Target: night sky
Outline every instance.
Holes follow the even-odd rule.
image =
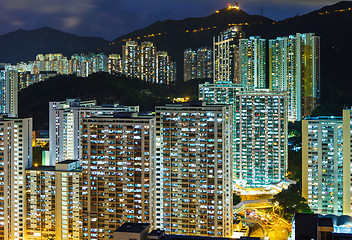
[[[158,20],[161,21],[169,19],[177,20],[189,17],[201,17],[209,15],[219,9],[226,7],[232,1],[220,0],[0,0],[0,35],[22,28],[28,30],[46,26],[83,36],[95,36],[102,37],[108,40],[112,40],[117,37],[130,32],[147,26]],[[304,14],[327,5],[335,4],[338,0],[239,0],[240,8],[250,14],[260,14],[262,7],[264,16],[277,20],[281,20],[286,18],[295,16],[297,13]]]

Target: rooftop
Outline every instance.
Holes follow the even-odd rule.
[[[135,233],[139,233],[143,232],[146,228],[149,228],[150,224],[148,223],[125,223],[120,226],[120,227],[115,230],[115,232],[126,232]]]
[[[320,116],[314,117],[308,116],[303,119],[305,120],[342,120],[342,117],[338,116]]]
[[[78,161],[80,160],[66,160],[64,161],[58,162],[55,164],[68,164],[73,163]]]

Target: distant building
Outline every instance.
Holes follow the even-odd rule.
[[[290,121],[300,121],[302,117],[310,115],[317,106],[320,98],[320,37],[314,35],[314,33],[308,33],[304,34],[296,33],[298,34],[287,37],[280,37],[273,40],[269,40],[269,81],[270,89],[277,91],[288,91],[288,100],[289,104],[288,113],[288,117]]]
[[[158,127],[156,134],[157,147],[156,170],[156,228],[163,228],[166,233],[195,235],[196,236],[232,236],[232,222],[233,218],[232,209],[232,166],[233,110],[231,105],[207,105],[203,103],[189,103],[185,104],[175,104],[156,107],[156,123]]]
[[[265,89],[266,87],[266,40],[259,37],[251,37],[248,39],[239,39],[239,82],[243,85],[246,90]]]
[[[184,81],[188,81],[194,79],[200,79],[211,78],[212,76],[212,60],[213,62],[212,55],[212,50],[211,50],[206,47],[202,47],[204,48],[200,48],[196,51],[195,51],[191,49],[186,49],[184,52]]]
[[[139,77],[140,73],[140,47],[136,41],[127,41],[125,45],[122,46],[122,58],[123,72],[126,76],[133,77]]]
[[[122,69],[123,69],[122,73],[130,77],[134,77],[139,78],[144,81],[152,83],[169,85],[175,82],[176,78],[176,64],[172,62],[170,57],[167,52],[163,51],[158,51],[152,42],[144,42],[140,45],[135,41],[127,41],[125,45],[122,46]]]
[[[1,87],[0,94],[0,113],[4,114],[8,114],[12,116],[13,117],[17,117],[18,113],[18,72],[15,70],[1,70],[0,73],[0,89]]]
[[[156,83],[156,57],[157,52],[155,47],[152,42],[142,42],[140,48],[140,56],[141,58],[140,63],[141,67],[140,68],[140,74],[139,78],[145,82]]]
[[[200,79],[204,79],[208,78],[208,79],[212,78],[213,74],[213,64],[212,49],[211,49],[207,47],[202,47],[197,50],[197,78]]]
[[[156,213],[155,208],[155,166],[156,154],[155,150],[156,146],[155,137],[156,126],[154,117],[140,117],[131,115],[131,112],[113,117],[93,117],[83,118],[82,123],[82,168],[83,180],[82,184],[83,226],[83,237],[89,239],[103,239],[112,238],[114,230],[125,222],[130,222],[139,223],[148,222],[155,226]]]
[[[223,32],[218,36],[213,38],[213,69],[214,83],[221,81],[230,81],[237,84],[241,82],[239,82],[239,39],[243,38],[244,34],[241,27],[232,27],[227,30]]]
[[[197,52],[191,49],[186,49],[184,52],[184,80],[185,82],[197,78]]]
[[[108,58],[107,66],[107,70],[110,74],[115,73],[121,73],[123,72],[122,65],[122,59],[120,55],[116,54],[110,54]]]

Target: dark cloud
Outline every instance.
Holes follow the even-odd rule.
[[[224,7],[228,4],[229,0],[0,0],[0,35],[19,28],[30,29],[46,26],[81,35],[101,36],[109,40],[137,29],[143,28],[158,20],[160,21],[170,19],[182,19],[188,17],[199,17],[208,15],[212,13],[216,10]],[[326,5],[332,4],[336,1],[325,0],[239,0],[240,7],[249,13],[254,14],[259,14],[262,8],[265,16],[278,20],[293,16],[298,12],[302,14]]]

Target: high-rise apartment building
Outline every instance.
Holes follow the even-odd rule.
[[[156,217],[155,206],[155,160],[156,156],[155,127],[155,118],[147,117],[137,117],[126,114],[113,117],[99,117],[83,118],[82,129],[82,143],[83,147],[82,162],[83,180],[82,184],[83,224],[83,239],[108,239],[113,237],[113,233],[119,225],[125,222],[143,223],[147,222],[154,226]]]
[[[266,40],[259,37],[251,37],[248,39],[239,39],[239,83],[243,84],[244,88],[250,91],[257,89],[262,89],[266,88]]]
[[[32,119],[26,119],[8,118],[3,115],[0,121],[0,193],[0,238],[5,240],[8,239],[18,239],[22,240],[26,239],[26,232],[25,234],[26,204],[25,198],[26,184],[25,169],[32,165]]]
[[[213,74],[213,66],[212,49],[210,49],[207,47],[202,47],[197,50],[197,78],[199,79],[212,78]]]
[[[122,57],[123,73],[128,76],[131,77],[139,77],[140,69],[140,47],[136,41],[129,41],[125,43],[127,44],[122,46]]]
[[[197,52],[191,49],[186,49],[184,52],[184,80],[185,82],[197,78]]]
[[[212,54],[212,50],[206,47],[202,47],[204,48],[200,48],[196,51],[195,51],[191,49],[186,49],[184,52],[184,81],[188,81],[192,79],[199,79],[212,78],[212,67],[213,63]]]
[[[141,63],[140,70],[140,74],[139,78],[144,81],[152,83],[156,83],[156,66],[155,68],[156,60],[156,48],[153,44],[152,42],[142,42],[140,48],[140,65]]]
[[[110,54],[108,58],[107,65],[107,70],[110,74],[115,73],[121,73],[123,72],[122,65],[122,59],[120,55],[116,54]]]
[[[239,83],[239,39],[244,37],[241,27],[235,26],[237,27],[232,27],[227,30],[223,32],[218,36],[213,38],[213,62],[214,66],[213,69],[214,83],[217,83],[219,81],[230,81],[235,83]]]
[[[18,113],[18,74],[17,70],[1,70],[0,73],[0,113],[4,114],[8,114],[14,117],[17,117]]]
[[[308,200],[308,204],[314,213],[325,214],[346,215],[350,214],[350,197],[349,191],[350,185],[347,187],[344,186],[345,182],[350,182],[350,172],[345,176],[345,164],[350,165],[350,156],[345,161],[343,152],[344,152],[345,132],[343,121],[341,117],[306,117],[302,122],[302,196]],[[349,137],[352,134],[348,132]]]
[[[122,106],[117,104],[97,106],[96,101],[81,101],[77,99],[67,99],[66,101],[58,102],[49,102],[49,137],[50,139],[49,146],[51,166],[54,166],[55,162],[60,162],[64,160],[80,159],[81,155],[81,144],[80,140],[81,138],[80,133],[81,121],[82,117],[95,116],[112,116],[117,112],[139,112],[139,106]]]
[[[280,37],[273,40],[269,40],[269,84],[271,90],[282,91],[288,91],[288,101],[289,105],[288,110],[288,117],[290,121],[300,121],[302,117],[309,115],[318,106],[320,95],[320,38],[312,33],[298,34],[287,37]]]
[[[238,85],[230,82],[219,82],[216,84],[211,84],[207,83],[199,85],[199,100],[204,101],[210,104],[230,104],[233,106],[234,122],[234,140],[233,144],[234,156],[233,168],[234,174],[234,181],[239,184],[245,186],[264,186],[279,181],[285,177],[287,166],[287,97],[284,92],[275,92],[265,89],[253,91],[243,91],[242,85]]]
[[[302,196],[306,198],[311,209],[316,213],[342,215],[351,215],[352,211],[351,182],[351,159],[352,111],[350,107],[343,110],[343,118],[339,117],[306,117],[302,122]]]
[[[148,82],[160,84],[166,84],[168,85],[172,83],[176,80],[176,64],[171,61],[171,57],[164,51],[157,51],[155,47],[152,42],[144,42],[140,45],[135,41],[127,41],[126,45],[122,46],[122,62],[123,74],[124,74],[130,77],[136,77]]]
[[[233,110],[231,105],[207,105],[203,103],[190,103],[181,105],[168,105],[161,107],[156,107],[156,122],[157,126],[156,137],[157,144],[156,173],[156,228],[163,228],[167,233],[208,236],[232,236],[232,222],[233,218],[232,209],[232,166]]]
[[[255,187],[264,186],[269,184],[278,182],[285,178],[287,169],[288,151],[287,147],[288,135],[287,129],[288,125],[287,116],[287,94],[284,92],[273,92],[266,89],[261,89],[254,91],[246,91],[236,93],[235,111],[236,122],[235,133],[236,137],[235,142],[236,146],[235,151],[235,160],[234,164],[235,178],[239,183],[245,186]]]
[[[163,51],[159,51],[157,52],[156,63],[156,83],[169,85],[175,82],[175,76],[177,75],[173,74],[176,72],[176,63],[172,62],[170,56],[168,56],[167,52]]]
[[[77,240],[82,239],[82,207],[81,188],[82,172],[79,160],[68,160],[63,162],[58,163],[54,166],[49,166],[31,167],[26,170],[26,181],[25,196],[26,208],[25,213],[26,239],[33,240],[50,239],[54,238],[57,240]]]
[[[37,74],[41,72],[55,72],[58,74],[69,74],[69,62],[66,56],[65,58],[61,53],[57,53],[53,54],[48,54],[42,55],[44,54],[39,54],[36,56],[36,60],[32,63],[32,69],[33,73]]]

